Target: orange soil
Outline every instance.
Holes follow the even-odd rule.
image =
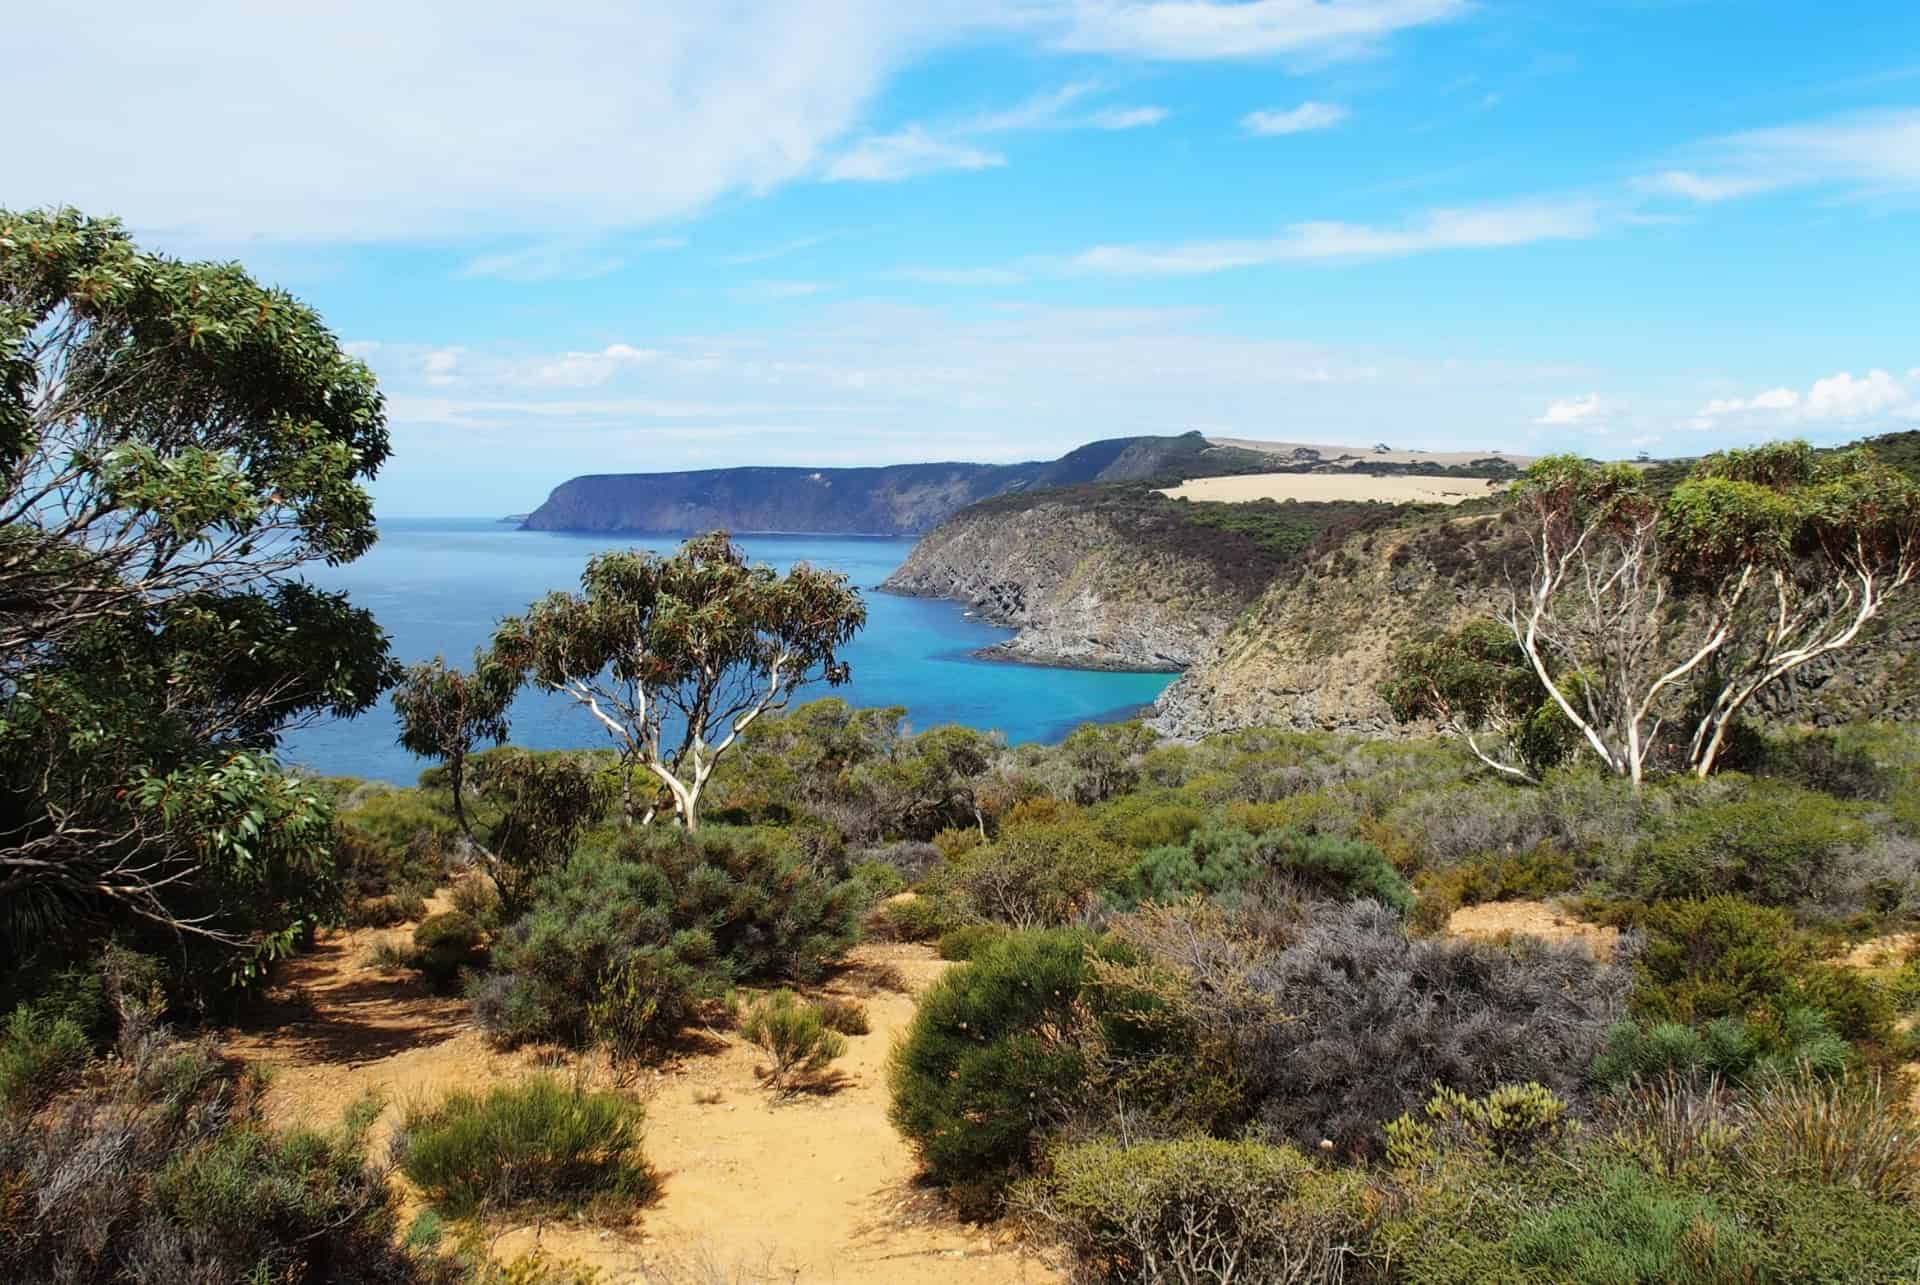
[[[1600,959],[1611,958],[1620,935],[1616,928],[1583,921],[1560,912],[1549,903],[1540,901],[1514,900],[1490,902],[1459,909],[1449,918],[1447,930],[1451,935],[1484,940],[1499,940],[1518,935],[1531,936],[1553,941],[1575,941],[1583,943]]]
[[[872,1026],[834,1065],[834,1090],[776,1102],[758,1082],[759,1052],[731,1033],[700,1033],[671,1062],[625,1086],[647,1100],[646,1153],[662,1177],[662,1196],[628,1229],[606,1229],[566,1223],[495,1227],[492,1252],[504,1261],[531,1250],[597,1267],[607,1282],[694,1280],[931,1284],[957,1281],[1039,1282],[1059,1279],[1001,1232],[959,1222],[917,1181],[915,1156],[886,1120],[885,1059],[913,1015],[914,998],[947,967],[924,946],[871,944],[855,948],[847,967],[820,990],[863,1000]],[[274,1069],[267,1109],[280,1122],[326,1123],[369,1089],[382,1093],[388,1104],[372,1143],[378,1156],[403,1105],[456,1087],[479,1088],[547,1066],[606,1085],[616,1081],[605,1062],[550,1051],[499,1053],[488,1048],[461,999],[431,994],[418,980],[378,972],[368,958],[379,940],[405,940],[411,927],[332,934],[293,964],[268,1021],[231,1034],[228,1052]]]

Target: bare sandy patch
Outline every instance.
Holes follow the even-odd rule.
[[[1194,479],[1158,493],[1177,499],[1238,503],[1265,499],[1321,502],[1362,501],[1457,504],[1469,499],[1494,494],[1503,483],[1483,479],[1403,476],[1378,476],[1361,473],[1271,473]]]
[[[404,1106],[456,1087],[478,1090],[543,1069],[632,1093],[646,1102],[645,1153],[661,1177],[661,1197],[626,1228],[602,1228],[563,1222],[492,1226],[490,1250],[502,1262],[530,1252],[599,1268],[610,1282],[815,1281],[856,1285],[1058,1281],[1005,1231],[960,1222],[918,1178],[918,1160],[887,1119],[886,1063],[891,1049],[913,1018],[916,997],[949,967],[925,945],[872,943],[854,949],[845,968],[812,992],[855,998],[867,1006],[871,1028],[833,1066],[832,1091],[777,1100],[761,1085],[761,1053],[730,1032],[696,1032],[665,1065],[618,1077],[603,1060],[550,1050],[503,1053],[489,1047],[464,1001],[372,966],[373,946],[411,934],[408,927],[329,934],[291,966],[271,1012],[226,1039],[228,1053],[274,1069],[266,1106],[277,1123],[324,1125],[370,1089],[388,1101],[371,1143],[378,1159]],[[409,1192],[407,1216],[420,1206]]]
[[[1620,936],[1619,929],[1585,921],[1563,913],[1547,902],[1522,900],[1488,902],[1460,909],[1449,918],[1447,930],[1450,935],[1478,940],[1497,941],[1517,936],[1530,936],[1557,942],[1577,942],[1587,947],[1597,959],[1606,960],[1613,956]]]

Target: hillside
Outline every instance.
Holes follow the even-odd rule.
[[[669,473],[586,475],[562,483],[524,522],[524,529],[581,532],[685,533],[722,528],[738,533],[775,533],[903,535],[923,533],[970,504],[1003,494],[1098,482],[1154,481],[1172,485],[1191,477],[1247,472],[1271,465],[1254,453],[1211,445],[1198,432],[1180,436],[1117,438],[1089,443],[1056,460],[1000,465],[957,462],[906,464],[867,468],[744,467]]]
[[[1386,506],[1369,504],[1211,504],[1172,501],[1143,486],[1095,486],[1002,497],[969,507],[923,538],[903,565],[880,586],[887,592],[964,601],[990,622],[1018,630],[1017,636],[981,654],[1001,659],[1082,667],[1167,671],[1184,669],[1202,659],[1230,624],[1300,552],[1330,529],[1342,529],[1395,512]]]

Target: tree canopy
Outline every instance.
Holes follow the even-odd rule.
[[[229,264],[185,262],[141,251],[118,223],[64,211],[0,214],[0,774],[0,942],[13,959],[46,942],[49,927],[92,932],[128,920],[241,949],[246,960],[281,949],[318,914],[329,872],[331,826],[321,799],[280,772],[269,755],[286,726],[320,714],[350,715],[369,707],[394,677],[385,638],[369,614],[294,577],[300,566],[356,559],[376,539],[366,482],[389,454],[383,402],[369,370],[345,352],[311,309]]]

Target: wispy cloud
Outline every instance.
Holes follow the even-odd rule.
[[[1349,110],[1342,105],[1313,101],[1309,101],[1289,109],[1268,109],[1251,112],[1242,118],[1241,125],[1249,133],[1264,136],[1288,135],[1331,128],[1349,118]]]
[[[1006,108],[976,114],[939,125],[911,124],[894,132],[866,136],[826,165],[825,178],[841,181],[896,181],[938,172],[993,169],[1007,163],[1004,153],[980,141],[1027,132],[1087,129],[1118,131],[1149,127],[1164,120],[1169,112],[1157,106],[1122,107],[1082,110],[1080,105],[1101,91],[1093,82],[1075,82],[1035,95]]]
[[[1288,55],[1332,59],[1364,54],[1398,31],[1459,17],[1470,8],[1465,0],[1269,0],[1085,0],[1073,7],[1071,27],[1057,41],[1063,48],[1173,61],[1190,61]]]
[[[932,285],[967,287],[1001,287],[1019,285],[1026,280],[1025,274],[1012,269],[989,267],[963,268],[940,268],[914,267],[900,270],[896,275],[904,279]]]
[[[532,382],[543,385],[570,388],[594,387],[608,382],[623,370],[657,362],[661,355],[658,350],[637,348],[624,343],[613,343],[598,351],[570,351],[538,365],[533,373]]]
[[[828,163],[824,176],[833,181],[893,182],[945,171],[976,171],[1006,165],[1006,157],[1001,153],[959,141],[937,137],[914,125],[895,133],[868,137]]]
[[[788,299],[805,297],[820,294],[828,288],[824,283],[804,280],[768,280],[757,283],[753,288],[758,293],[767,297],[777,299]]]
[[[626,266],[632,255],[654,254],[685,247],[688,243],[685,236],[663,236],[636,241],[614,250],[605,245],[589,245],[561,242],[539,244],[478,255],[467,260],[454,272],[457,279],[489,278],[524,283],[564,280],[586,280],[608,275]]]
[[[1076,269],[1112,275],[1149,276],[1198,275],[1284,262],[1391,258],[1436,251],[1478,249],[1591,238],[1605,231],[1609,223],[1600,207],[1591,201],[1552,201],[1527,204],[1434,210],[1398,227],[1326,221],[1298,223],[1271,238],[1199,241],[1161,245],[1111,245],[1094,247],[1071,258]]]
[[[1781,189],[1818,186],[1839,187],[1863,195],[1920,190],[1920,108],[1862,113],[1728,135],[1698,145],[1699,164],[1692,168],[1669,170],[1639,180],[1642,189],[1709,203]]]
[[[830,232],[791,239],[773,245],[723,256],[719,259],[720,263],[728,265],[746,265],[772,261],[831,241],[839,234]]]

